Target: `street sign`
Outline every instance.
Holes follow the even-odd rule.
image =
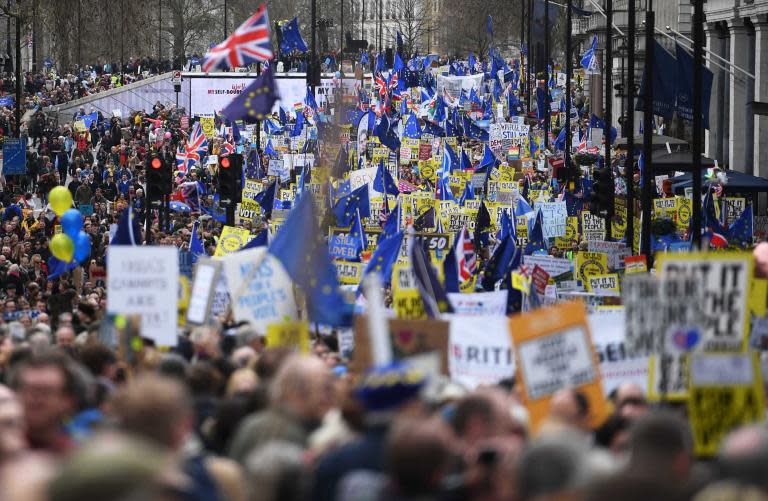
[[[171,78],[171,83],[174,85],[180,85],[182,81],[182,75],[181,71],[173,71]]]

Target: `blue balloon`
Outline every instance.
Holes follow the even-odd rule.
[[[77,262],[82,264],[89,257],[91,250],[91,241],[89,236],[83,231],[79,231],[75,238],[73,239],[75,243],[74,260]]]
[[[81,213],[76,209],[69,209],[60,217],[60,222],[63,232],[74,241],[75,241],[83,226],[83,219]]]

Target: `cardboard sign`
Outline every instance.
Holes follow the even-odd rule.
[[[547,202],[536,204],[536,207],[540,209],[542,213],[542,223],[543,237],[548,238],[561,237],[566,235],[567,225],[567,213],[566,202]]]
[[[754,264],[751,253],[676,253],[659,255],[658,267],[661,276],[666,279],[689,278],[695,281],[702,298],[700,323],[701,327],[701,337],[700,350],[710,352],[736,352],[746,350],[749,328],[749,297]]]
[[[607,413],[599,371],[598,359],[593,347],[584,305],[578,301],[543,308],[524,314],[513,316],[509,320],[515,351],[518,379],[522,384],[523,396],[529,410],[533,429],[537,429],[547,415],[551,398],[559,390],[570,387],[580,389],[590,401],[590,422],[595,426],[602,422]]]
[[[248,243],[251,238],[249,230],[243,228],[239,228],[228,226],[224,226],[220,236],[214,253],[214,257],[219,257],[228,255],[239,250]]]
[[[232,301],[232,311],[236,320],[249,322],[258,330],[264,334],[268,325],[296,318],[297,312],[291,279],[277,259],[268,253],[266,248],[262,247],[231,254],[223,259],[224,272]]]
[[[137,314],[141,316],[141,335],[154,340],[158,346],[175,346],[177,341],[177,299],[179,290],[178,248],[172,247],[148,246],[144,247],[128,246],[111,246],[107,251],[108,289],[108,313],[128,315]]]
[[[741,354],[697,355],[690,357],[689,364],[690,384],[688,403],[688,413],[693,434],[695,453],[700,456],[714,456],[720,448],[721,442],[730,431],[744,425],[763,423],[765,418],[763,387],[758,354],[753,352]]]
[[[291,321],[285,322],[275,323],[267,325],[266,336],[266,345],[270,348],[280,347],[289,348],[304,353],[309,353],[310,349],[310,340],[308,323],[305,321]]]
[[[449,322],[441,320],[411,320],[389,319],[388,324],[394,359],[406,362],[410,362],[417,358],[432,354],[437,354],[440,361],[440,372],[444,375],[448,375],[448,368],[447,351],[449,335]],[[367,319],[364,315],[355,316],[354,349],[350,364],[350,370],[354,373],[359,374],[372,367],[373,359]]]
[[[190,295],[190,299],[187,311],[187,320],[190,324],[201,325],[205,324],[208,320],[208,316],[216,287],[219,281],[219,277],[221,270],[221,262],[215,261],[211,259],[200,258],[196,264],[194,280]]]
[[[594,215],[587,211],[582,211],[582,228],[581,233],[584,241],[604,241],[606,232],[605,227],[605,219]]]
[[[455,316],[451,318],[448,355],[449,373],[452,380],[458,382],[468,389],[471,390],[482,384],[495,384],[504,379],[515,375],[515,361],[508,320],[505,316],[459,317]]]
[[[599,295],[616,296],[620,295],[620,283],[618,274],[612,273],[613,274],[592,275],[588,276],[586,284],[587,290]]]

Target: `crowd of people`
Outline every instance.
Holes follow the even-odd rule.
[[[176,166],[179,151],[186,151],[193,128],[183,110],[157,105],[125,117],[97,115],[84,127],[85,108],[57,123],[48,120],[43,109],[167,69],[168,64],[136,59],[119,71],[114,63],[60,77],[25,75],[25,108],[40,107],[19,131],[28,138],[26,174],[3,177],[0,201],[0,498],[15,500],[197,500],[201,501],[400,500],[626,501],[652,499],[660,501],[768,500],[768,430],[761,424],[735,428],[724,441],[716,458],[696,458],[685,406],[650,402],[643,388],[627,381],[606,397],[610,417],[595,426],[590,400],[577,388],[563,388],[553,395],[543,424],[533,427],[520,382],[513,377],[473,389],[398,362],[354,374],[336,332],[314,333],[308,353],[266,345],[264,333],[225,310],[210,326],[180,327],[175,348],[160,347],[146,337],[113,345],[107,332],[122,321],[107,313],[107,252],[125,210],[142,223],[138,240],[189,251],[193,238],[201,239],[205,255],[213,255],[224,226],[213,163],[187,161],[173,175],[173,198],[189,205],[165,219],[152,210],[147,196],[147,161],[155,155]],[[54,269],[48,242],[61,228],[46,202],[50,189],[65,185],[84,218],[83,229],[91,240],[90,258],[72,270]],[[248,179],[265,180],[270,159],[278,156],[272,145],[234,138],[237,126],[216,117],[205,155],[242,154]],[[458,147],[467,170],[486,168],[489,173],[507,161],[484,164],[488,140],[468,132],[474,123],[462,116],[466,135]],[[397,162],[398,186],[434,194],[436,178],[416,162],[404,166]],[[328,113],[310,104],[284,119],[285,109],[270,118],[282,131],[262,133],[274,137],[311,118],[318,127]],[[547,157],[519,186],[541,193],[558,181]],[[312,144],[319,167],[329,167],[344,155],[327,155],[323,150],[336,140],[325,137]],[[497,234],[488,223],[489,242],[476,249],[479,275],[492,256]],[[240,224],[253,235],[269,227],[268,209],[261,218]],[[552,245],[544,254],[560,257],[584,247],[577,238],[571,250]],[[393,109],[364,97],[358,104],[387,115]],[[282,189],[288,193],[292,179],[306,179],[304,168],[294,168]],[[574,135],[587,135],[589,119],[574,119]],[[0,123],[4,136],[16,133],[10,112]],[[484,107],[468,104],[462,114],[487,115]],[[589,116],[589,103],[575,99],[579,117]],[[432,111],[418,115],[419,129],[436,117]],[[359,153],[361,165],[372,165],[373,150]],[[599,156],[613,143],[610,139],[588,154]],[[539,122],[531,109],[524,119],[535,130]],[[274,148],[297,153],[290,140]],[[519,106],[525,99],[521,85],[514,91]],[[766,261],[758,253],[758,270],[765,274]],[[371,94],[388,95],[389,82]],[[617,174],[624,158],[613,154]],[[675,197],[665,186],[658,195]],[[6,93],[13,82],[0,82]],[[389,287],[386,307],[393,306]],[[391,215],[377,220],[383,227]]]

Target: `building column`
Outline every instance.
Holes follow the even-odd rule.
[[[755,86],[754,101],[768,103],[768,15],[761,15],[753,19],[755,34]],[[768,179],[768,116],[754,115],[754,152],[755,174]]]
[[[724,163],[723,150],[723,128],[724,111],[723,102],[725,98],[723,80],[726,74],[723,70],[711,63],[715,58],[711,57],[706,63],[708,68],[713,72],[712,98],[710,102],[710,114],[709,119],[710,129],[705,131],[705,156],[716,159],[721,163]],[[725,38],[723,34],[714,23],[705,23],[706,48],[714,54],[725,57]]]
[[[745,113],[752,98],[748,96],[746,76],[735,70],[730,76],[729,108],[729,137],[728,144],[730,169],[751,174],[752,166],[746,164],[746,148],[752,144],[752,138],[746,138],[747,131]],[[730,59],[731,63],[742,68],[747,68],[749,64],[749,39],[746,27],[742,19],[733,19],[728,21],[728,27],[730,35]]]

